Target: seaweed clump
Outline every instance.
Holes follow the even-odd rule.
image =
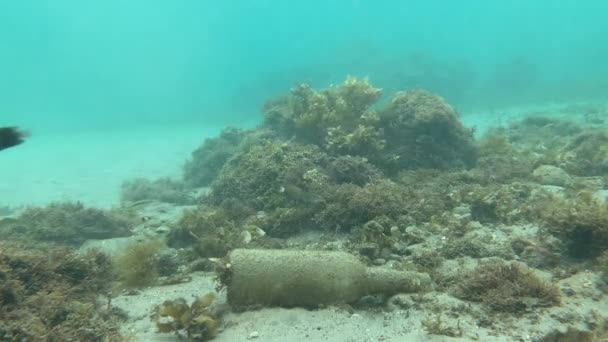
[[[561,196],[549,196],[545,201],[537,203],[536,210],[539,218],[545,229],[561,239],[569,256],[581,258],[595,258],[608,249],[608,204],[600,201],[589,191],[581,191],[573,195]]]
[[[473,167],[476,160],[476,150],[473,138],[474,130],[463,127],[455,110],[440,97],[423,90],[410,90],[399,92],[391,99],[389,103],[378,111],[379,123],[383,130],[386,146],[383,152],[384,157],[382,163],[388,172],[406,169],[433,168],[440,169],[455,169]]]
[[[219,205],[229,199],[239,199],[245,206],[258,210],[266,210],[279,207],[286,207],[290,204],[314,201],[314,199],[305,197],[313,190],[321,190],[323,177],[313,177],[320,172],[327,161],[327,155],[313,145],[294,144],[278,140],[264,139],[237,154],[225,165],[219,176],[213,184],[208,200],[212,205]]]
[[[117,279],[122,287],[129,288],[137,288],[152,285],[158,277],[158,261],[159,253],[163,244],[159,241],[154,240],[139,243],[137,242],[131,244],[121,253],[114,257],[114,262]]]
[[[168,203],[181,204],[185,205],[194,203],[194,198],[184,183],[167,178],[163,178],[152,181],[144,178],[137,178],[123,183],[121,187],[121,201],[123,204],[134,203],[141,201],[146,201],[155,200]]]
[[[591,130],[589,131],[584,131],[573,138],[565,147],[557,157],[557,162],[568,172],[574,175],[581,176],[595,176],[608,177],[608,131],[604,130]]]
[[[156,325],[159,333],[164,333],[175,332],[178,336],[183,338],[188,341],[207,341],[212,339],[218,334],[219,320],[218,310],[215,310],[214,303],[216,296],[214,293],[209,293],[201,297],[197,297],[190,306],[184,299],[168,300],[157,306],[154,311],[152,318]]]
[[[265,125],[287,137],[295,136],[299,142],[317,145],[330,155],[350,155],[364,157],[390,175],[404,169],[430,168],[447,169],[470,167],[474,165],[476,156],[472,130],[465,128],[461,123],[456,112],[440,97],[422,90],[414,90],[397,93],[389,102],[375,111],[374,107],[382,92],[380,88],[375,88],[365,79],[359,79],[349,76],[342,84],[317,91],[307,84],[301,84],[293,88],[291,94],[281,102],[276,101],[266,106]]]
[[[480,182],[485,184],[490,183],[505,183],[517,180],[525,180],[529,179],[535,165],[536,161],[531,151],[513,143],[511,137],[504,131],[495,129],[487,132],[477,143],[477,149],[478,157],[476,166],[472,171],[476,179]]]
[[[203,207],[185,211],[178,223],[171,231],[168,237],[168,244],[173,247],[179,247],[189,245],[194,245],[194,249],[201,257],[222,257],[231,249],[235,247],[241,240],[237,230],[237,226],[234,220],[229,218],[228,214],[222,209],[213,209]]]
[[[357,147],[370,151],[382,149],[381,133],[378,129],[368,124],[373,114],[367,110],[378,100],[383,91],[370,85],[367,79],[358,79],[349,75],[342,84],[317,91],[308,84],[300,84],[293,88],[287,100],[284,113],[273,111],[266,113],[266,121],[276,121],[276,116],[282,116],[284,120],[289,120],[297,138],[306,143],[311,143],[338,152],[344,152],[355,149]]]
[[[65,248],[36,249],[11,246],[0,242],[0,340],[5,341],[123,341],[119,331],[119,316],[99,306],[97,298],[100,293],[107,293],[111,285],[112,269],[110,260],[103,254],[93,251],[83,254],[76,254]]]
[[[210,185],[217,176],[224,165],[237,151],[239,145],[246,135],[245,131],[234,128],[227,128],[222,131],[218,137],[206,139],[201,147],[192,152],[192,158],[185,163],[183,171],[183,179],[185,183],[192,187],[201,187]]]
[[[129,236],[131,223],[126,215],[120,215],[93,208],[88,208],[79,202],[55,202],[41,208],[35,207],[26,209],[17,219],[7,221],[2,234],[9,237],[20,237],[31,240],[57,242],[77,246],[89,239],[104,239]]]
[[[504,263],[500,262],[481,265],[464,277],[454,290],[454,295],[459,298],[483,303],[487,308],[495,312],[518,313],[534,308],[559,305],[561,300],[559,288],[552,284],[539,279],[532,271],[525,269],[517,263]]]
[[[349,231],[355,227],[359,227],[373,220],[377,220],[385,223],[382,231],[387,231],[403,215],[407,214],[410,192],[404,187],[387,179],[383,179],[361,186],[347,183],[334,187],[332,193],[328,195],[325,207],[314,216],[316,222],[329,230],[336,230]]]

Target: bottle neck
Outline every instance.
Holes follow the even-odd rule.
[[[399,293],[417,292],[431,290],[431,280],[429,275],[425,273],[399,271],[382,267],[368,267],[366,271],[366,294],[378,294],[393,295]]]

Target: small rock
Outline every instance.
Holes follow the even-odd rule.
[[[259,337],[259,333],[257,331],[253,331],[255,332],[251,332],[248,336],[248,339],[254,339]]]
[[[463,215],[470,215],[471,213],[471,209],[469,205],[461,205],[459,206],[454,208],[453,211],[454,214],[465,216]]]
[[[571,288],[569,287],[565,287],[561,289],[564,294],[569,297],[575,295],[575,291]]]
[[[405,230],[405,237],[408,239],[410,243],[418,243],[422,242],[426,240],[426,238],[430,236],[430,233],[426,230],[416,226],[408,226]]]
[[[392,253],[391,249],[386,247],[381,249],[379,257],[383,259],[388,259]]]
[[[246,230],[244,231],[242,231],[241,234],[242,242],[246,244],[250,243],[252,239],[252,236],[250,232]]]
[[[254,231],[257,235],[259,237],[264,237],[266,234],[266,232],[262,229],[258,227],[257,226],[254,230]]]
[[[368,242],[369,243],[363,243],[359,245],[359,253],[363,256],[368,256],[366,257],[373,258],[376,254],[377,256],[379,246],[377,244]]]
[[[379,266],[384,265],[386,262],[386,260],[382,258],[378,258],[378,259],[373,260],[373,264]]]
[[[593,196],[599,203],[606,204],[608,203],[608,190],[605,190],[601,189],[603,190],[598,190],[595,192],[594,192]]]
[[[565,188],[560,186],[550,185],[545,185],[541,186],[542,190],[552,194],[553,195],[560,197],[558,198],[563,198],[565,190]],[[539,193],[535,190],[532,191],[533,196],[537,195]]]
[[[171,229],[163,224],[155,229],[155,232],[158,234],[167,234],[169,233]]]
[[[573,182],[570,176],[567,172],[560,168],[552,165],[541,165],[533,171],[533,176],[537,181],[543,185],[551,185],[567,187]]]
[[[575,182],[578,187],[579,187],[591,189],[602,189],[605,187],[605,183],[603,178],[598,176],[591,176],[589,177],[573,177],[574,184]]]
[[[471,221],[467,223],[466,227],[467,229],[472,231],[473,230],[478,230],[483,228],[483,225],[478,221]]]
[[[397,261],[401,261],[402,257],[400,255],[396,254],[389,254],[391,255],[387,258],[390,260]]]

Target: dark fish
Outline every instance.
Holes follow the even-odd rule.
[[[1,150],[18,145],[24,142],[24,139],[28,134],[20,130],[16,127],[0,127],[0,150]]]

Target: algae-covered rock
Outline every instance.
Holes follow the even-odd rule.
[[[204,257],[221,257],[225,255],[227,251],[238,246],[241,240],[238,226],[234,219],[223,209],[215,208],[200,207],[200,208],[185,211],[182,217],[172,229],[168,237],[168,245],[174,247],[181,247],[191,245],[195,246],[195,251],[200,255]]]
[[[604,177],[608,176],[608,131],[604,130],[592,130],[590,131],[585,131],[576,136],[561,152],[558,156],[557,159],[561,166],[568,172],[574,175],[581,176],[600,176]]]
[[[390,173],[395,173],[401,169],[436,168],[440,169],[470,167],[474,165],[476,157],[472,131],[462,125],[455,111],[441,98],[422,90],[415,90],[397,93],[388,104],[382,107],[377,113],[372,108],[381,94],[381,90],[371,86],[367,80],[348,77],[343,84],[318,91],[305,84],[294,87],[289,97],[266,107],[266,126],[281,130],[285,136],[295,135],[299,141],[315,144],[332,155],[352,155],[365,157]]]
[[[83,254],[74,253],[65,248],[45,248],[41,246],[26,248],[0,242],[0,341],[96,341],[102,336],[104,341],[123,341],[120,331],[120,318],[112,311],[106,311],[98,305],[99,295],[107,293],[111,285],[112,273],[110,260],[103,254],[93,251]]]
[[[276,101],[266,105],[265,112],[265,125],[279,131],[281,135],[288,137],[294,135],[300,142],[314,144],[335,155],[340,154],[349,154],[368,157],[382,150],[384,146],[383,131],[377,127],[378,118],[370,108],[381,96],[382,90],[374,87],[366,80],[349,76],[342,84],[317,91],[308,84],[299,84],[292,89],[290,95],[281,101]]]
[[[192,152],[192,158],[184,164],[183,180],[190,186],[195,187],[208,186],[217,176],[224,165],[230,157],[236,153],[239,145],[246,135],[245,131],[234,128],[225,128],[218,137],[206,139],[202,146]]]
[[[315,193],[324,188],[325,178],[323,167],[327,162],[327,155],[314,145],[303,145],[290,143],[278,140],[265,140],[239,152],[225,165],[220,175],[213,184],[207,200],[214,205],[218,205],[227,200],[236,199],[247,206],[256,210],[265,210],[302,204],[313,205],[318,201],[318,197]]]
[[[349,183],[362,186],[368,183],[379,179],[383,177],[382,172],[374,166],[365,158],[347,155],[332,158],[327,166],[327,172],[331,180],[339,184],[345,183]]]
[[[532,151],[517,144],[513,140],[511,136],[511,130],[499,129],[491,129],[477,141],[477,162],[471,173],[474,178],[480,182],[487,183],[504,183],[528,179],[531,175],[538,158],[536,154]]]
[[[44,241],[49,241],[74,245],[78,245],[89,239],[103,239],[126,236],[130,235],[131,221],[127,215],[86,207],[81,202],[56,202],[43,207],[36,207],[28,208],[16,219],[3,223],[2,235]]]
[[[329,230],[342,230],[349,231],[354,228],[362,225],[378,217],[384,216],[391,220],[397,220],[399,216],[407,213],[408,209],[408,203],[410,203],[409,192],[403,187],[387,179],[383,179],[376,182],[370,183],[362,187],[352,184],[343,184],[332,188],[331,194],[326,199],[326,204],[319,212],[315,214],[315,222]],[[391,225],[387,225],[386,229],[390,229]]]
[[[539,182],[544,185],[552,185],[557,186],[566,187],[572,184],[572,180],[570,176],[567,172],[560,168],[555,166],[549,165],[541,165],[534,170],[533,173],[534,178]]]
[[[126,204],[133,203],[138,201],[155,200],[163,202],[179,204],[193,204],[194,198],[186,187],[184,183],[167,178],[163,178],[153,181],[143,178],[137,178],[123,183],[121,189],[121,203]]]
[[[547,281],[542,280],[530,270],[517,263],[490,262],[479,266],[471,272],[464,275],[453,291],[454,295],[459,298],[482,303],[491,311],[516,313],[539,307],[548,307],[560,304],[560,292],[558,287]]]
[[[596,257],[608,249],[608,204],[598,201],[590,191],[583,191],[575,193],[568,193],[563,196],[551,196],[536,205],[535,210],[545,229],[560,239],[568,254],[575,257],[583,258]]]
[[[328,88],[318,92],[314,90],[308,84],[302,84],[293,88],[290,100],[290,111],[289,115],[293,120],[300,136],[314,143],[323,144],[330,128],[339,127],[349,131],[357,127],[363,115],[367,113],[370,106],[375,103],[382,93],[380,89],[372,87],[366,79],[359,79],[350,76],[340,85]]]
[[[389,103],[378,111],[380,120],[379,125],[383,130],[386,143],[384,151],[383,166],[389,170],[428,168],[450,169],[455,168],[470,167],[475,164],[476,152],[473,140],[473,131],[464,127],[460,121],[455,110],[440,97],[422,90],[412,90],[397,93]]]
[[[494,223],[499,222],[511,224],[517,222],[524,222],[534,216],[532,212],[534,204],[541,202],[550,194],[539,185],[533,183],[515,182],[508,184],[494,184],[486,186],[474,185],[466,186],[461,189],[462,199],[464,203],[470,204],[471,208],[471,214],[473,219],[482,223]]]

